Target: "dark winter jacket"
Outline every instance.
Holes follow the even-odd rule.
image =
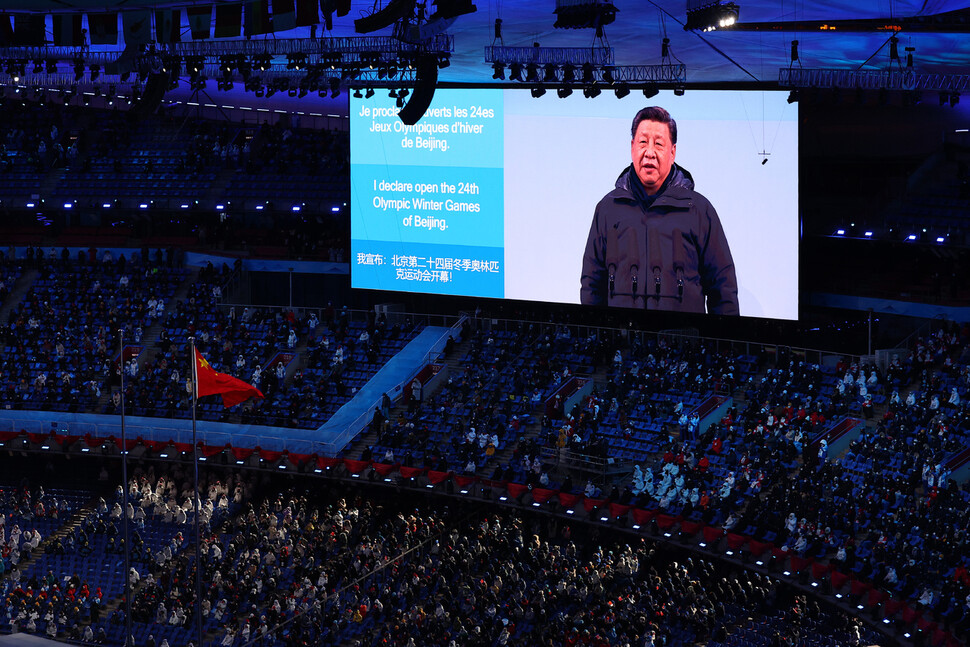
[[[615,189],[606,195],[596,207],[584,255],[581,282],[581,303],[586,304],[729,315],[739,315],[735,268],[726,238],[716,211],[705,197],[694,191],[694,182],[689,172],[674,164],[666,181],[656,196],[648,196],[640,185],[631,165],[619,175]]]

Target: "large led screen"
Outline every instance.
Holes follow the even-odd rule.
[[[666,91],[647,100],[638,92],[618,100],[610,92],[589,100],[579,92],[562,99],[553,91],[535,99],[527,89],[439,89],[429,110],[415,126],[406,126],[397,116],[396,100],[381,90],[369,98],[351,98],[351,286],[358,288],[726,314],[789,319],[798,317],[798,104],[789,104],[783,92],[689,91],[680,97]],[[646,190],[633,156],[641,154],[631,131],[634,116],[645,106],[662,106],[676,123],[677,138],[658,154],[672,164],[668,182],[656,191]],[[655,149],[654,130],[646,126],[638,136]],[[642,168],[648,174],[657,159],[654,151]]]

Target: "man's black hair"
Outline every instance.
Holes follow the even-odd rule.
[[[636,114],[633,120],[631,131],[631,138],[635,138],[638,126],[643,121],[651,121],[666,124],[670,133],[671,144],[676,145],[677,141],[677,126],[675,121],[664,108],[657,106],[650,106],[642,109]]]

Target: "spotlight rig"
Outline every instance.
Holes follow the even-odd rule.
[[[707,32],[732,27],[739,19],[739,5],[732,2],[722,3],[718,0],[688,0],[687,17],[684,29],[688,31],[702,31]]]

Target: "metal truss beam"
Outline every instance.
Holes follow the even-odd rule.
[[[79,59],[83,59],[86,65],[95,64],[105,65],[116,62],[122,53],[121,51],[104,51],[92,52],[78,48],[56,47],[9,47],[0,49],[0,60],[22,60],[27,61],[50,60],[67,63]]]
[[[558,65],[569,64],[580,66],[588,63],[595,66],[613,65],[614,59],[614,49],[609,47],[570,48],[485,46],[485,63],[499,62],[507,64],[516,63],[526,64],[533,63],[541,65],[550,64]]]
[[[313,83],[328,83],[330,79],[335,78],[348,85],[362,85],[413,86],[416,75],[416,69],[400,68],[393,78],[378,69],[365,68],[349,70],[338,68],[332,69],[328,66],[315,66],[309,69],[299,70],[286,69],[285,65],[275,64],[266,70],[252,71],[247,77],[268,86],[276,79],[287,79],[293,88]],[[241,84],[247,80],[237,70],[227,76],[219,64],[206,64],[201,71],[201,76],[211,81],[228,79]]]
[[[454,36],[442,33],[419,45],[408,43],[386,36],[335,37],[308,39],[231,40],[219,41],[202,40],[158,45],[137,58],[164,56],[197,56],[208,57],[268,55],[272,57],[302,54],[310,57],[337,54],[354,56],[367,55],[376,55],[390,59],[402,53],[409,54],[426,53],[436,55],[446,55],[454,52]],[[108,64],[116,61],[123,55],[123,50],[105,51],[91,51],[83,48],[46,46],[42,47],[0,47],[0,60],[40,60],[71,61],[80,58],[87,64]]]
[[[631,84],[646,83],[686,83],[686,66],[682,64],[664,64],[658,65],[616,66],[612,68],[614,79],[618,82],[623,82]]]
[[[311,39],[238,40],[216,42],[203,40],[177,43],[166,49],[166,53],[182,56],[249,56],[267,54],[274,56],[284,56],[292,54],[304,54],[308,56],[332,54],[396,54],[400,52],[440,54],[451,54],[454,50],[454,37],[447,34],[438,34],[427,42],[419,46],[386,36],[335,37]],[[0,50],[0,58],[4,57]]]
[[[554,66],[548,69],[552,64],[547,64],[543,66],[536,65],[537,79],[529,80],[524,76],[521,82],[529,84],[558,84],[576,87],[598,84],[612,85],[623,84],[638,86],[648,84],[682,84],[686,82],[686,66],[681,64],[644,65],[630,66],[608,66],[594,67],[589,70],[589,77],[585,76],[582,66],[573,65],[573,80],[566,81],[564,66]]]
[[[811,68],[781,68],[779,72],[779,85],[792,88],[831,88],[877,90],[916,90],[953,92],[970,91],[970,75],[958,74],[933,74],[921,73],[905,68],[886,70],[862,70]]]

